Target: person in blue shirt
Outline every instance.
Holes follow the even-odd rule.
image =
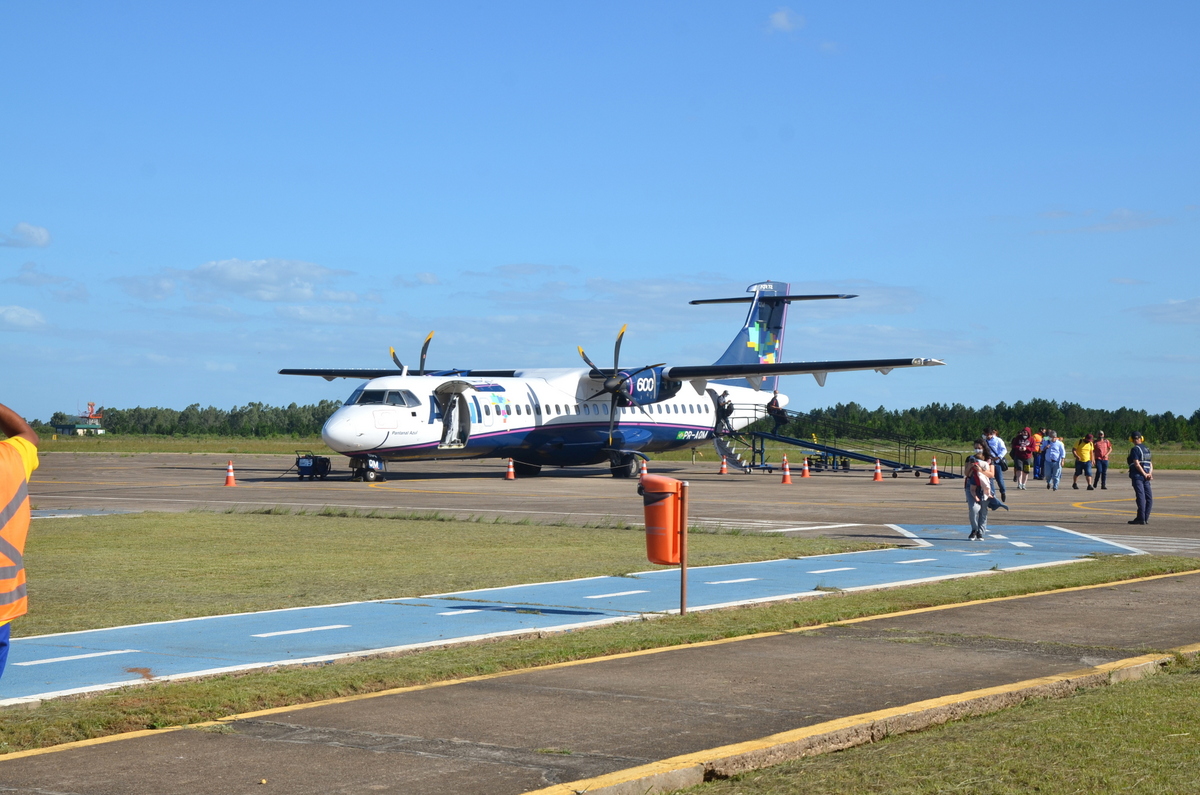
[[[1043,455],[1044,463],[1044,474],[1047,489],[1057,490],[1061,478],[1062,464],[1066,454],[1065,447],[1062,442],[1058,439],[1055,431],[1051,430],[1044,441]]]
[[[1127,524],[1138,525],[1148,524],[1153,501],[1151,483],[1153,477],[1152,470],[1151,453],[1143,442],[1143,435],[1139,432],[1135,432],[1132,436],[1133,446],[1127,458],[1131,483],[1134,489],[1137,508],[1137,514],[1134,520],[1130,520]]]
[[[985,432],[985,436],[989,453],[992,461],[994,474],[993,483],[993,491],[999,491],[1001,501],[1007,500],[1003,472],[1008,467],[1003,460],[1008,451],[1006,446],[994,427],[989,427]]]

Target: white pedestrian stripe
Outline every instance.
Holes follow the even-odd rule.
[[[897,561],[897,563],[902,564],[910,564],[915,563],[930,562],[938,560],[934,558],[927,558],[925,559],[915,559],[911,560]]]
[[[994,539],[1007,540],[1007,537],[1002,535],[991,533],[989,531],[988,535]]]
[[[820,574],[854,570],[854,567],[846,567],[842,568],[835,568],[819,570],[809,571],[808,574]]]
[[[437,615],[444,616],[454,616],[482,612],[483,608],[476,608],[472,609],[460,609],[437,613]]]
[[[257,634],[252,635],[251,637],[261,638],[321,631],[345,628],[348,628],[352,625],[328,625],[326,626],[314,627]]]
[[[705,584],[730,584],[756,581],[761,578],[749,577],[751,578],[745,578],[717,581],[706,582]]]
[[[1200,551],[1200,539],[1181,537],[1177,538],[1171,537],[1140,536],[1126,535],[1102,535],[1096,534],[1096,538],[1132,547],[1147,552],[1179,552],[1194,553]]]
[[[600,599],[647,593],[649,592],[645,590],[631,590],[627,591],[617,592],[605,594],[586,596],[583,598],[590,599]]]
[[[133,649],[90,653],[22,662],[16,662],[12,665],[21,666],[29,666],[99,657],[132,653],[139,653],[139,650]]]
[[[1010,541],[1009,543],[1014,546],[1018,547],[1027,548],[1031,548],[1032,545],[1024,542],[1016,541]]]
[[[988,552],[979,552],[977,553],[968,553],[963,556],[981,556],[989,554]]]

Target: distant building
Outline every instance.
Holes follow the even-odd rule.
[[[105,431],[101,424],[103,414],[95,412],[95,402],[89,402],[87,412],[79,415],[79,422],[55,424],[53,426],[57,434],[82,436],[89,435],[103,435]]]

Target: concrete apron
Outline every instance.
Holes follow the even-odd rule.
[[[636,792],[670,789],[800,756],[848,747],[1037,697],[1068,695],[1076,689],[1137,677],[1160,669],[1170,648],[1195,653],[1200,621],[1192,607],[1200,593],[1200,576],[1171,575],[1134,582],[922,611],[805,630],[643,652],[346,699],[309,707],[270,710],[188,729],[151,732],[119,741],[86,741],[65,749],[0,757],[0,783],[10,788],[92,793],[155,792],[263,793],[269,789],[297,793],[389,791],[422,793]]]

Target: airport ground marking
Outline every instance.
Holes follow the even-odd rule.
[[[760,578],[751,577],[749,578],[745,578],[716,581],[710,581],[704,584],[713,585],[732,584],[755,581],[759,580]]]
[[[206,728],[275,715],[439,688],[516,676],[524,673],[549,671],[590,664],[721,645],[821,630],[827,628],[980,605],[1154,581],[1162,579],[1200,574],[1200,569],[1057,589],[932,606],[859,617],[795,628],[641,650],[561,662],[538,666],[394,688],[236,714],[198,723],[129,732],[75,741],[42,748],[11,752],[0,756],[0,766],[6,760],[35,756],[173,732],[189,728]],[[1173,650],[1182,654],[1200,653],[1200,643]],[[1115,667],[1124,661],[1106,664]]]
[[[340,624],[287,630],[270,632],[250,635],[251,637],[262,638],[266,638],[286,635],[290,635],[329,630],[350,628],[351,625]]]
[[[650,591],[644,590],[629,590],[627,591],[617,592],[595,595],[584,596],[585,599],[600,599],[648,593]]]
[[[97,652],[66,656],[29,661],[19,662],[14,662],[13,665],[18,666],[30,666],[53,663],[72,661],[76,660],[132,653],[139,653],[140,650],[132,649]]]
[[[838,568],[834,568],[817,570],[806,572],[809,574],[821,574],[855,570],[855,567],[840,567]]]

